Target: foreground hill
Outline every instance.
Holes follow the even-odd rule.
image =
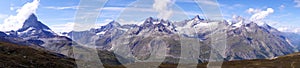
[[[272,59],[259,59],[247,60],[243,60],[231,61],[223,62],[222,67],[223,68],[300,68],[300,53],[293,53],[288,55],[282,56]],[[174,68],[178,67],[178,64],[169,64],[163,63],[157,68]],[[136,65],[143,67],[143,65],[147,65],[156,64],[158,63],[133,63],[135,64],[130,64],[127,66],[138,66]],[[197,64],[197,68],[208,68],[206,67],[208,63]],[[105,67],[114,68],[127,68],[121,65],[116,65],[114,66],[107,66]],[[183,67],[188,68],[194,67],[194,65],[192,65],[186,64],[188,65],[183,65]]]
[[[34,49],[30,47],[26,46],[22,46],[9,43],[1,42],[0,43],[0,67],[15,68],[30,68],[34,67],[47,68],[71,68],[76,67],[75,60],[64,56],[60,54],[54,53],[47,51],[39,49]]]
[[[247,60],[231,61],[225,62],[223,63],[222,68],[300,68],[300,53],[292,53],[294,54],[290,54],[288,55],[282,56],[272,59],[259,59]],[[162,68],[172,68],[178,66],[175,64],[163,64],[159,67]],[[200,64],[196,67],[199,68],[206,68],[207,64],[208,63],[202,63],[204,64]],[[187,66],[189,66],[188,64]]]

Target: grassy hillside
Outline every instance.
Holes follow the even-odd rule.
[[[249,60],[245,60],[233,61],[223,62],[222,68],[300,68],[300,53],[293,53],[295,54],[291,54],[279,57],[272,59],[259,59]],[[177,64],[164,64],[164,63],[160,65],[159,68],[175,68],[179,65]],[[201,63],[203,64],[199,64],[198,63],[197,68],[206,68],[207,64],[208,63]],[[152,64],[150,63],[135,63],[133,64],[129,64],[129,66],[134,65]],[[114,68],[124,68],[126,67],[118,66],[107,66],[105,67]],[[190,65],[188,64],[183,66],[183,67],[189,68],[193,66],[194,65]]]
[[[260,59],[248,60],[232,61],[224,62],[222,66],[222,68],[300,68],[300,53],[295,53],[291,54],[279,57],[272,59]],[[164,68],[172,68],[178,66],[175,64],[163,64],[159,67]],[[206,68],[207,63],[202,63],[204,64],[198,64],[198,68]],[[187,66],[189,66],[188,64]]]
[[[60,54],[54,53],[47,51],[39,49],[34,49],[30,47],[26,46],[21,46],[9,43],[1,42],[0,43],[0,67],[11,68],[37,68],[35,67],[44,68],[71,68],[76,67],[75,60],[64,56]]]

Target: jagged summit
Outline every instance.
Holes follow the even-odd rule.
[[[232,20],[230,24],[235,27],[240,27],[244,25],[245,25],[245,19],[243,17],[239,16],[234,16],[233,15]]]
[[[201,16],[197,15],[193,18],[191,19],[193,20],[197,20],[197,21],[201,20],[205,20],[199,17]]]
[[[31,14],[25,21],[23,24],[22,28],[21,28],[15,32],[18,32],[14,34],[18,34],[15,36],[22,37],[52,37],[57,36],[57,34],[53,32],[50,28],[41,22],[39,21],[38,20],[37,16],[35,14]]]
[[[28,19],[26,19],[21,29],[18,30],[18,32],[21,32],[26,30],[30,28],[31,27],[36,29],[37,30],[44,30],[42,29],[46,30],[50,30],[50,28],[39,21],[38,20],[35,14],[31,14]]]
[[[114,20],[112,21],[108,24],[105,26],[121,26],[120,23]]]
[[[107,25],[101,26],[101,28],[97,30],[100,30],[95,32],[97,32],[105,30],[108,30],[116,27],[120,27],[122,25],[118,22],[113,20],[114,21],[109,22]]]

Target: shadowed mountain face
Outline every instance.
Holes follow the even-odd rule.
[[[26,19],[21,29],[19,29],[19,31],[23,31],[28,28],[32,27],[38,29],[42,29],[49,30],[51,29],[47,26],[43,24],[39,21],[38,20],[38,19],[35,14],[31,14],[27,20]]]
[[[7,36],[5,33],[0,31],[0,37],[4,37]]]
[[[33,14],[31,14],[28,19],[26,19],[22,27],[22,29],[21,27],[18,31],[17,29],[18,36],[23,38],[28,37],[53,37],[57,35],[50,29],[50,28],[39,21],[38,21],[37,17]]]

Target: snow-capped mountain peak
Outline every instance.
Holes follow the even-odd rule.
[[[235,27],[240,27],[246,24],[244,23],[245,21],[245,19],[243,17],[239,16],[233,16],[232,20],[231,25]]]
[[[36,29],[39,30],[50,30],[50,28],[39,21],[38,20],[36,16],[37,15],[31,14],[33,15],[30,15],[28,19],[26,19],[21,29],[17,30],[21,32],[26,30],[27,29],[31,27]]]
[[[18,29],[14,34],[18,34],[15,36],[24,37],[53,37],[57,35],[57,34],[53,32],[50,28],[39,21],[38,20],[37,16],[35,14],[31,14],[25,21],[23,24],[22,28]]]

